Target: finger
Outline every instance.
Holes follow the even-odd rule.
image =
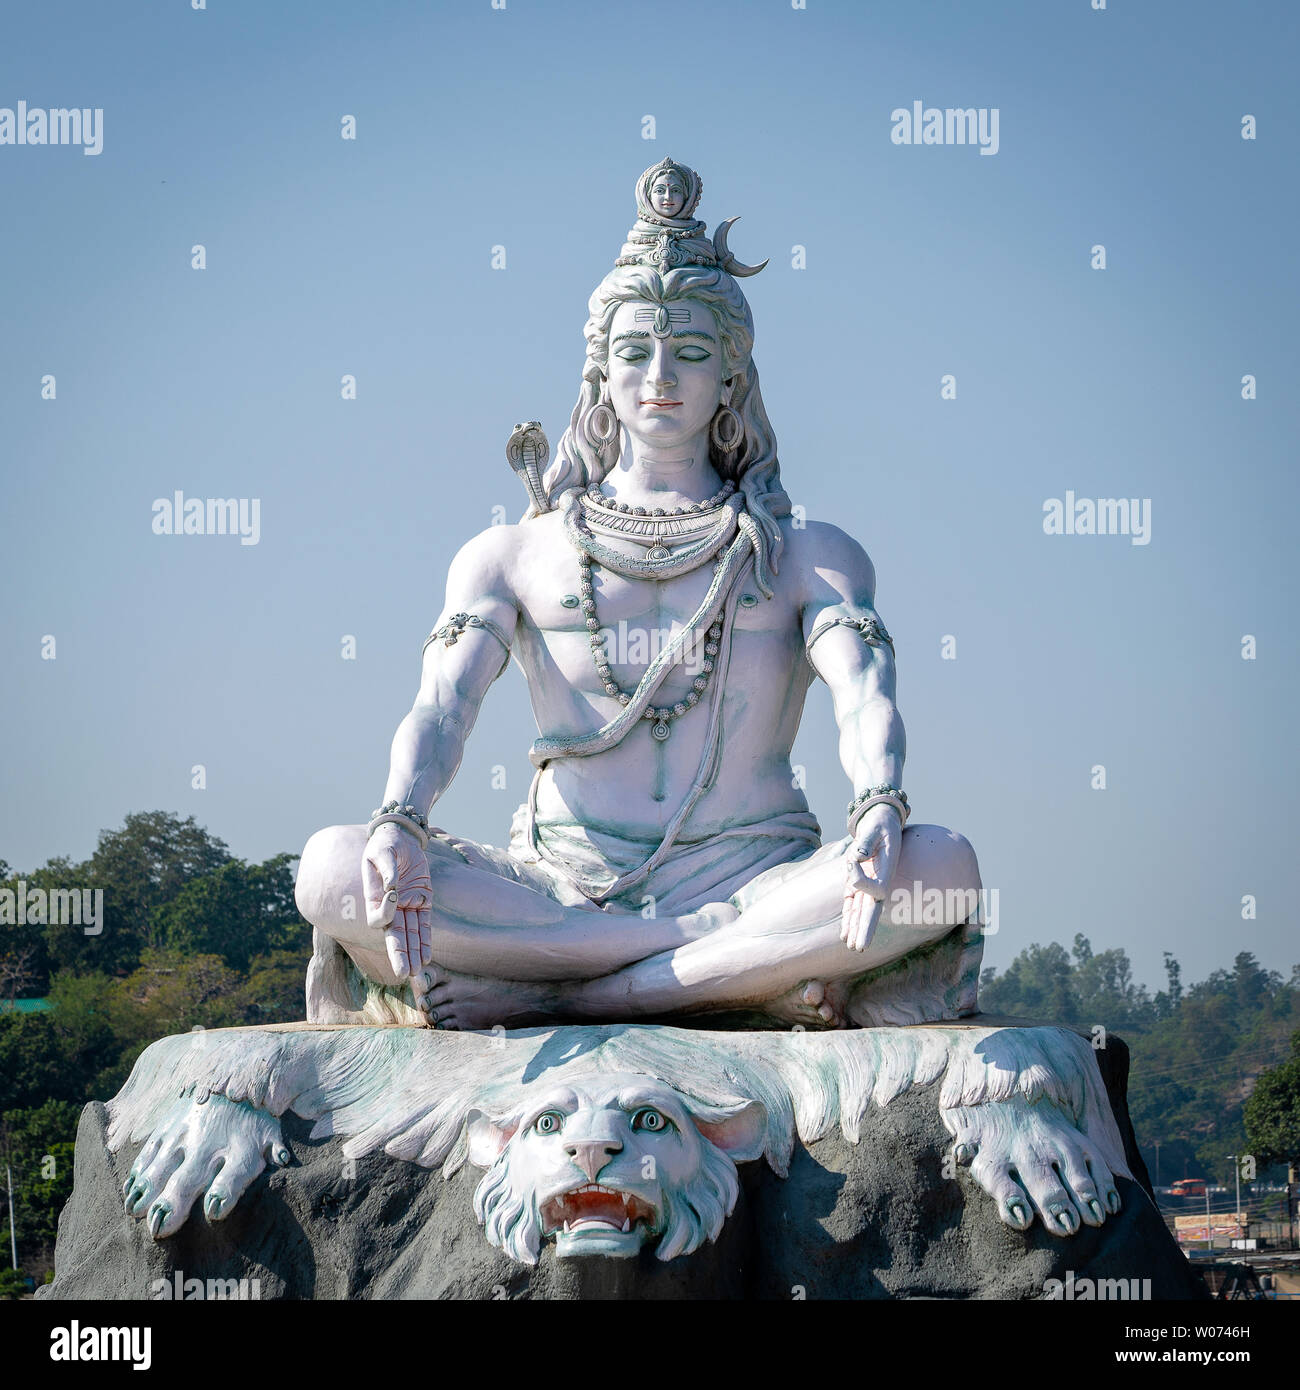
[[[392,850],[376,849],[373,858],[368,857],[363,863],[363,877],[368,925],[378,928],[386,927],[393,919],[397,904],[396,884],[398,877],[398,869],[396,857]]]
[[[859,908],[861,895],[851,882],[846,884],[845,892],[842,906],[840,938],[846,944],[852,939],[855,929],[856,918]]]
[[[423,965],[421,937],[419,923],[419,910],[409,906],[401,909],[402,922],[405,935],[405,948],[411,971],[416,971]]]
[[[387,929],[394,920],[398,909],[397,894],[395,889],[389,888],[382,891],[376,897],[367,892],[366,905],[367,925],[377,929]]]
[[[860,864],[860,880],[857,885],[859,890],[877,898],[883,897],[886,891],[888,880],[883,871],[883,864],[879,861],[868,861]]]
[[[432,953],[431,911],[428,905],[419,909],[416,913],[419,945],[419,958],[421,966],[431,963]]]
[[[861,895],[861,905],[854,940],[851,944],[853,949],[859,952],[865,951],[875,935],[883,909],[882,901],[866,895]]]
[[[399,983],[407,978],[411,971],[411,964],[406,952],[404,931],[399,923],[394,923],[388,925],[385,931],[385,947],[390,966]]]
[[[867,862],[850,855],[846,861],[845,874],[845,893],[862,891],[871,880]]]
[[[854,846],[854,852],[860,859],[872,859],[879,850],[881,835],[879,827],[874,827],[861,837]]]
[[[864,925],[871,900],[865,892],[857,892],[855,896],[852,924],[852,930],[847,944],[851,950],[860,951]]]

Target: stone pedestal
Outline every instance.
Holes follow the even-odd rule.
[[[145,1052],[116,1100],[86,1107],[77,1140],[75,1189],[62,1218],[50,1298],[922,1298],[1201,1297],[1202,1288],[1155,1210],[1126,1115],[1127,1049],[1113,1035],[1102,1054],[1067,1029],[972,1022],[963,1024],[818,1034],[734,1033],[659,1027],[562,1028],[485,1036],[398,1028],[284,1026],[164,1038]],[[567,1163],[577,1188],[594,1172],[600,1188],[571,1201],[573,1231],[550,1232],[556,1176]],[[584,1217],[613,1200],[628,1202],[629,1232]],[[124,1186],[139,1218],[123,1213]]]

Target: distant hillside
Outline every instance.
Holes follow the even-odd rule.
[[[1025,948],[1002,975],[986,969],[981,982],[981,1006],[986,1012],[1016,1014],[1120,1034],[1131,1048],[1130,1107],[1137,1137],[1153,1180],[1158,1170],[1163,1183],[1187,1176],[1208,1178],[1231,1185],[1234,1166],[1228,1155],[1248,1153],[1241,1109],[1260,1071],[1288,1059],[1290,1035],[1300,1027],[1300,966],[1287,978],[1261,968],[1251,953],[1238,953],[1231,970],[1216,970],[1205,981],[1183,988],[1178,962],[1166,952],[1166,988],[1153,996],[1132,979],[1130,962],[1122,948],[1094,954],[1086,937],[1077,935],[1071,953],[1057,943]]]

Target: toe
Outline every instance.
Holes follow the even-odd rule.
[[[1104,1164],[1082,1148],[1062,1145],[1060,1154],[1059,1169],[1083,1223],[1093,1227],[1101,1226],[1106,1216],[1099,1190],[1099,1180],[1102,1190],[1112,1186],[1111,1177]]]
[[[170,1232],[164,1229],[174,1214],[169,1205],[159,1198],[149,1206],[146,1219],[148,1227],[152,1237],[156,1240],[160,1239]]]
[[[1024,1189],[1014,1180],[1007,1166],[977,1157],[971,1167],[972,1174],[980,1185],[996,1202],[1000,1219],[1015,1230],[1024,1232],[1032,1224],[1034,1213],[1032,1204]]]
[[[253,1180],[264,1170],[268,1156],[275,1163],[282,1164],[289,1161],[289,1152],[279,1140],[270,1140],[259,1149],[251,1144],[243,1144],[233,1147],[210,1184],[204,1204],[204,1212],[210,1222],[226,1218]]]
[[[149,1211],[148,1220],[155,1239],[166,1237],[179,1230],[188,1217],[196,1199],[210,1188],[223,1166],[223,1157],[213,1153],[196,1152],[193,1157],[187,1158],[174,1171]],[[155,1228],[155,1211],[163,1212],[159,1226]]]
[[[1013,1184],[1013,1189],[1002,1195],[999,1201],[999,1215],[1003,1221],[1017,1231],[1026,1231],[1033,1222],[1033,1210],[1028,1198],[1018,1186]]]
[[[127,1197],[126,1209],[131,1215],[139,1216],[145,1214],[145,1208],[153,1197],[165,1191],[175,1173],[183,1164],[185,1155],[182,1147],[176,1145],[169,1148],[161,1149],[148,1167],[138,1166],[132,1191]]]
[[[1054,1235],[1072,1235],[1079,1229],[1081,1222],[1080,1216],[1058,1172],[1048,1159],[1040,1155],[1020,1162],[1017,1168],[1018,1174],[1046,1228]]]

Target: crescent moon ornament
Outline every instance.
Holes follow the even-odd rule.
[[[730,228],[740,217],[732,217],[719,224],[712,239],[719,266],[734,277],[741,278],[757,274],[769,264],[770,257],[758,265],[748,266],[736,260],[727,247],[727,239]]]

